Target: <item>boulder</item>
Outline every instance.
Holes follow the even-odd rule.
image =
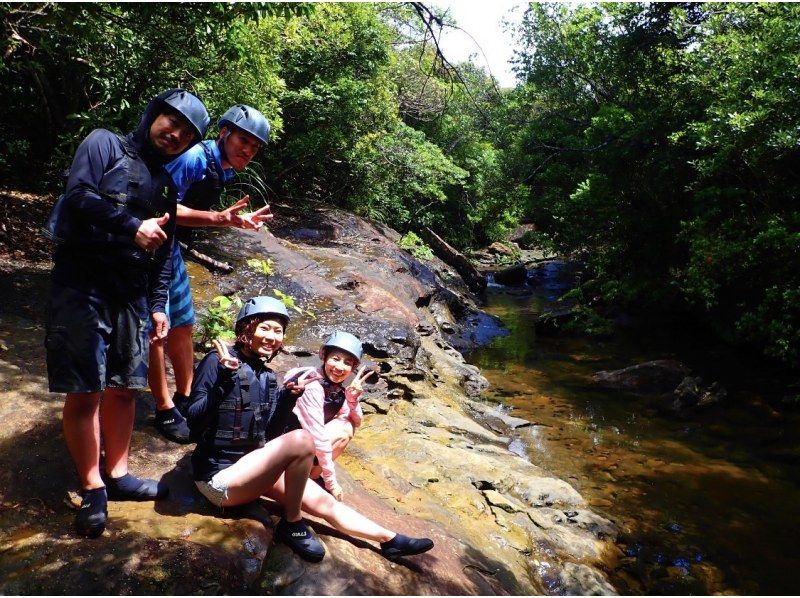
[[[594,381],[607,388],[621,390],[633,393],[665,393],[673,391],[684,379],[689,373],[689,369],[683,364],[674,360],[656,360],[639,364],[618,370],[597,372],[593,377]]]
[[[526,282],[527,276],[527,270],[524,264],[519,263],[512,266],[505,268],[494,273],[494,281],[498,284],[506,286],[522,285]]]
[[[696,377],[686,376],[673,392],[672,410],[680,412],[692,408],[704,408],[718,403],[727,396],[727,391],[717,381],[708,386],[703,384],[702,378]]]
[[[607,580],[595,570],[583,564],[571,563],[566,563],[560,574],[560,580],[566,595],[618,595],[617,593]]]
[[[511,256],[514,255],[515,251],[512,247],[499,242],[495,242],[490,245],[487,249],[488,252],[495,255]]]

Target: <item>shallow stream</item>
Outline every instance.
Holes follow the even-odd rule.
[[[557,305],[556,300],[571,284],[575,267],[555,261],[543,266],[524,291],[509,292],[499,287],[489,288],[488,310],[501,318],[511,333],[468,356],[492,383],[488,398],[508,408],[510,413],[535,424],[515,431],[510,449],[572,484],[595,510],[613,520],[620,528],[621,558],[608,564],[609,576],[620,594],[795,594],[800,566],[797,525],[800,516],[800,416],[795,409],[771,407],[783,396],[798,394],[764,368],[724,347],[699,340],[697,332],[664,325],[655,330],[631,329],[606,341],[566,335],[543,337],[536,334],[534,324],[540,312]],[[716,380],[729,391],[724,403],[681,416],[670,411],[670,398],[643,397],[597,388],[590,377],[597,371],[623,368],[640,362],[667,358],[681,360],[708,383]]]

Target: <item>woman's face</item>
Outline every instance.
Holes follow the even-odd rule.
[[[358,362],[353,356],[346,352],[336,349],[330,349],[327,354],[324,363],[324,371],[329,380],[335,383],[342,383],[349,375]]]
[[[279,350],[282,345],[284,334],[284,328],[282,322],[276,319],[268,319],[259,323],[255,329],[250,340],[248,348],[255,354],[261,357],[272,357]]]

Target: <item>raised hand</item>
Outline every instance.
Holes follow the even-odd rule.
[[[239,212],[246,208],[249,202],[249,195],[246,195],[229,207],[223,210],[219,213],[223,224],[227,226],[241,228],[250,228],[247,222],[245,222]]]
[[[293,395],[298,396],[303,393],[307,384],[314,381],[322,378],[316,369],[310,368],[310,369],[294,380],[288,381],[284,384],[285,388],[291,391]]]
[[[218,339],[214,339],[212,342],[215,349],[219,357],[220,363],[225,367],[234,370],[239,369],[240,363],[238,359],[230,354],[227,345]]]
[[[361,392],[363,389],[362,385],[367,379],[373,375],[377,375],[375,371],[371,369],[367,370],[365,365],[362,365],[359,369],[356,375],[347,388],[352,390]]]
[[[260,229],[264,223],[273,220],[274,216],[270,211],[270,205],[266,205],[254,212],[247,213],[241,215],[241,219],[248,222],[251,226],[246,228]]]
[[[259,229],[265,222],[273,219],[269,205],[263,207],[256,211],[243,214],[238,213],[246,208],[250,200],[249,195],[246,195],[231,206],[220,212],[220,217],[224,225],[232,227],[254,230]]]
[[[134,241],[139,247],[147,251],[153,251],[159,248],[167,239],[167,235],[161,227],[165,226],[169,219],[169,214],[165,214],[159,218],[151,218],[143,221],[136,233]]]

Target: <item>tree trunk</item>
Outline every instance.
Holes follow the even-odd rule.
[[[473,292],[481,292],[486,288],[487,282],[485,276],[480,273],[470,262],[464,255],[451,246],[428,227],[423,227],[420,232],[422,237],[440,259],[455,269]]]
[[[189,257],[198,263],[213,271],[217,270],[226,273],[232,272],[234,268],[230,264],[216,260],[207,255],[200,252],[194,249],[189,249],[184,243],[180,242],[179,243],[184,256]]]

